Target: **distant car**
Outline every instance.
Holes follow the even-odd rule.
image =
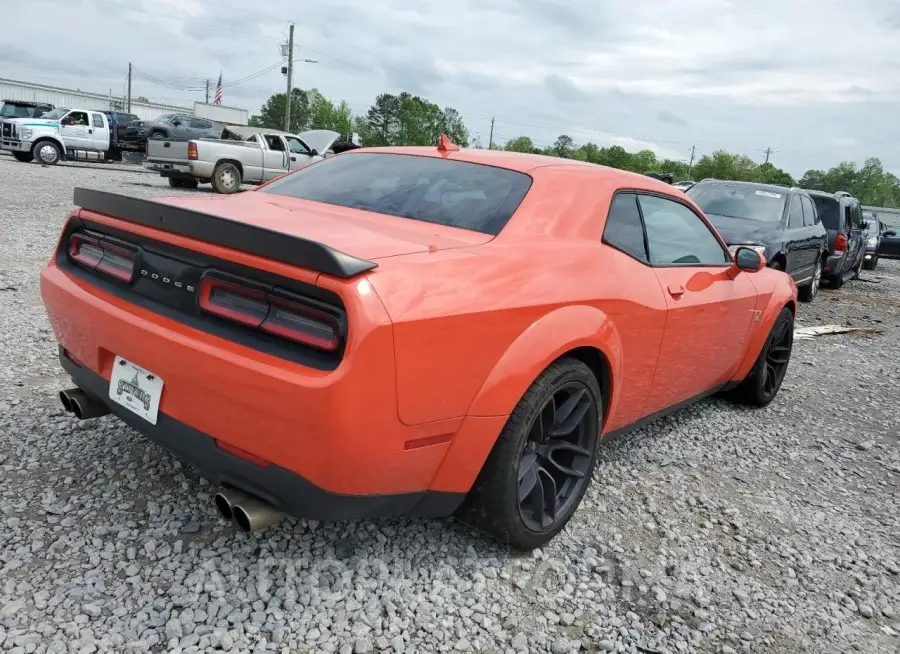
[[[51,111],[55,108],[52,104],[18,100],[4,100],[0,102],[0,119],[7,118],[38,118]]]
[[[882,232],[881,239],[877,253],[878,258],[896,259],[900,259],[900,229],[895,226],[885,225],[886,230]]]
[[[765,268],[758,252],[741,247],[733,257],[697,206],[681,192],[650,177],[581,162],[518,153],[452,148],[442,138],[442,147],[357,149],[321,160],[249,192],[228,196],[183,196],[154,201],[95,190],[75,189],[76,210],[67,219],[55,254],[41,273],[41,294],[59,345],[60,362],[79,388],[62,391],[62,406],[82,420],[110,413],[205,471],[206,478],[224,486],[214,499],[218,510],[242,531],[269,527],[285,513],[321,520],[351,520],[402,515],[436,518],[461,509],[461,518],[516,549],[546,545],[570,520],[592,480],[601,440],[721,390],[748,405],[763,406],[774,400],[790,363],[797,289],[784,274]]]
[[[681,180],[683,181],[676,182],[672,185],[685,192],[697,183],[690,180]]]
[[[202,138],[219,138],[223,132],[224,124],[186,114],[164,114],[151,121],[144,121],[138,120],[131,123],[125,131],[125,140],[143,147],[147,140],[160,140],[183,141]]]
[[[864,268],[868,270],[872,270],[876,268],[878,260],[878,252],[880,244],[882,240],[882,234],[885,230],[882,223],[875,213],[867,212],[863,212],[863,222],[865,230],[864,237],[866,242],[866,246],[864,258]]]
[[[126,134],[129,125],[135,121],[139,121],[139,117],[134,114],[115,111],[104,111],[110,120],[110,124],[114,129],[116,141],[123,145],[127,143]]]
[[[822,280],[824,259],[827,248],[827,235],[809,195],[801,189],[747,182],[715,180],[704,180],[690,187],[685,193],[697,203],[727,242],[732,253],[740,246],[749,247],[765,256],[769,266],[788,273],[798,286],[800,299],[809,302],[817,295]]]
[[[819,191],[809,191],[818,211],[820,218],[828,233],[828,254],[825,265],[824,274],[833,287],[840,288],[848,279],[857,279],[864,262],[866,245],[863,233],[862,209],[859,201],[846,192],[830,193]]]

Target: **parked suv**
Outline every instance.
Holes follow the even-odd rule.
[[[202,138],[217,138],[221,136],[224,125],[207,119],[184,114],[164,114],[151,121],[133,121],[128,127],[125,133],[126,140],[133,144],[144,147],[148,139],[183,141]]]
[[[818,211],[820,218],[828,233],[828,254],[825,264],[824,273],[826,277],[835,288],[840,288],[847,279],[857,279],[863,264],[866,247],[863,230],[862,209],[859,201],[846,192],[829,193],[818,191],[809,191]]]
[[[723,237],[733,253],[740,246],[749,247],[764,255],[770,267],[785,271],[793,278],[799,289],[799,298],[804,301],[812,301],[818,292],[822,278],[824,257],[827,250],[827,233],[820,221],[815,206],[808,193],[800,189],[758,183],[705,179],[685,191],[701,208]]]
[[[866,243],[863,267],[868,270],[872,270],[876,268],[878,260],[878,252],[882,237],[882,232],[887,231],[875,213],[869,212],[863,212],[864,238]]]

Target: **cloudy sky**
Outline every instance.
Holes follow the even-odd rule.
[[[285,90],[278,64],[289,21],[296,21],[296,57],[318,60],[316,64],[298,64],[295,86],[316,87],[331,99],[346,99],[356,112],[363,114],[377,93],[407,90],[461,111],[471,132],[487,144],[491,116],[496,117],[494,136],[499,142],[525,134],[544,146],[561,134],[633,150],[650,147],[660,155],[687,160],[694,145],[699,155],[721,147],[762,161],[766,147],[773,147],[772,161],[798,177],[806,170],[878,155],[888,169],[900,174],[900,4],[895,0],[491,0],[334,0],[319,3],[276,0],[4,0],[3,24],[17,27],[0,31],[0,76],[95,91],[122,93],[129,60],[135,65],[134,93],[158,101],[186,104],[203,97],[203,79],[225,75],[224,103],[256,110],[271,93]],[[272,70],[241,84],[226,85],[273,66]]]

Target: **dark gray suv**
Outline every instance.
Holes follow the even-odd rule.
[[[828,233],[828,255],[825,263],[824,274],[834,288],[840,288],[848,279],[857,279],[864,262],[866,245],[861,203],[847,192],[828,193],[819,191],[808,191],[816,205],[820,218]]]

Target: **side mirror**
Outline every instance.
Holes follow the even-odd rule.
[[[763,269],[766,264],[765,257],[754,250],[746,247],[739,247],[736,251],[734,257],[736,265],[739,269],[748,272],[757,272]]]
[[[310,156],[319,156],[319,154],[317,150],[315,149],[311,149],[310,154]]]
[[[896,235],[896,231],[892,230],[888,230],[888,231],[883,232],[883,236],[890,237],[895,237]]]
[[[174,120],[173,120],[172,124],[177,127],[181,125],[182,124],[180,120],[176,119]]]

